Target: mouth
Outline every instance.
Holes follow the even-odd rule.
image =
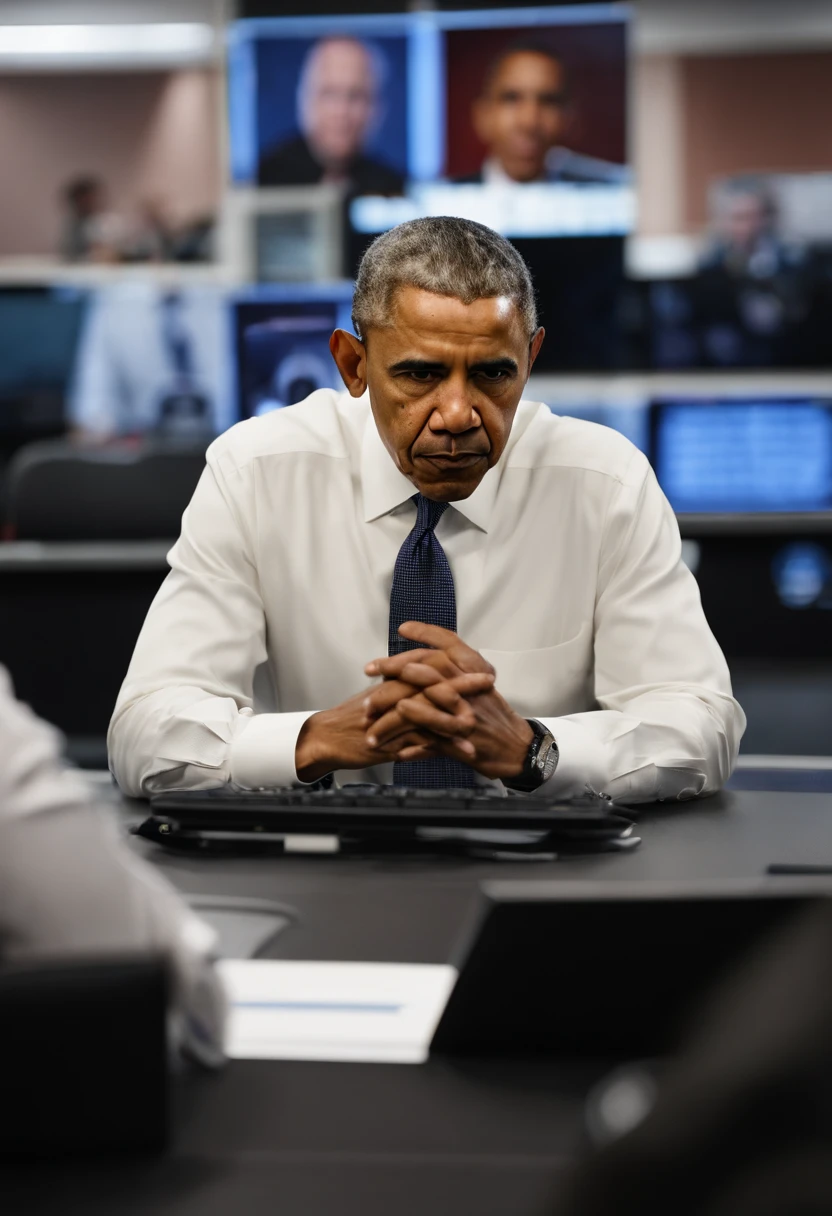
[[[457,455],[439,454],[418,456],[418,460],[425,460],[440,470],[459,470],[469,468],[486,459],[485,454],[471,453],[462,453]]]

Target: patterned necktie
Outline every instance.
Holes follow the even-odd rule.
[[[399,551],[394,569],[390,605],[388,653],[394,655],[404,651],[422,648],[419,643],[402,638],[397,631],[402,623],[412,620],[440,626],[455,632],[457,626],[454,582],[446,555],[433,530],[449,504],[430,500],[417,493],[412,499],[417,508],[417,522]],[[394,763],[393,783],[398,786],[435,788],[456,787],[474,787],[475,780],[474,770],[464,763],[443,756],[434,759]]]

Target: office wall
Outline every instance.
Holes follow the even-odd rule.
[[[708,182],[723,175],[760,171],[832,171],[832,51],[817,52],[691,57],[682,61],[684,103],[685,191],[685,227],[696,230],[705,224]]]
[[[639,54],[633,63],[633,144],[640,191],[639,232],[649,236],[699,232],[706,226],[708,185],[715,177],[759,171],[832,171],[832,49],[808,52],[715,55]]]
[[[6,75],[0,83],[0,256],[55,254],[62,220],[58,198],[62,184],[79,173],[96,173],[108,183],[113,209],[131,212],[144,196],[170,200],[176,220],[216,210],[223,186],[217,132],[221,116],[221,82],[217,68],[163,72]]]

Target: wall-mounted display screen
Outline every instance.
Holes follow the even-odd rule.
[[[651,406],[651,453],[656,475],[676,512],[788,512],[832,509],[832,402],[808,399],[656,402]]]
[[[391,17],[295,18],[240,21],[231,30],[229,56],[232,176],[235,182],[275,187],[340,182],[354,199],[350,220],[359,233],[377,233],[418,214],[454,214],[481,221],[509,236],[621,235],[633,227],[634,205],[626,145],[626,6],[594,5],[459,12],[426,11]]]
[[[238,418],[245,419],[299,402],[319,388],[344,388],[329,349],[330,336],[336,327],[351,329],[352,283],[343,283],[326,287],[288,288],[264,287],[247,291],[233,298],[231,305]]]

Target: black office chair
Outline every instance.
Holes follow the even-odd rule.
[[[205,446],[155,442],[88,448],[63,440],[34,443],[21,448],[9,465],[6,488],[5,533],[7,539],[53,541],[173,540],[179,533],[181,517],[205,465]]]
[[[0,1160],[161,1151],[167,1144],[169,1128],[166,1021],[168,977],[163,959],[153,956],[124,958],[84,959],[0,966],[0,1061],[2,1065],[2,1100],[0,1104]]]

